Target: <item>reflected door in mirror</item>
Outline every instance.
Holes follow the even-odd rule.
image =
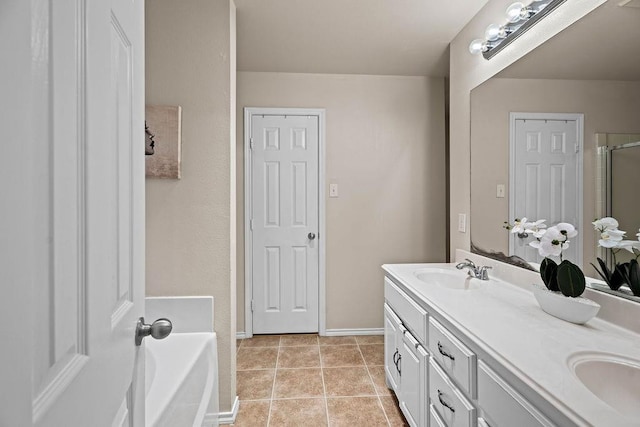
[[[575,120],[560,120],[552,118],[540,119],[527,119],[517,118],[512,115],[512,130],[511,165],[513,182],[510,189],[511,215],[511,223],[516,218],[526,217],[531,221],[545,219],[548,227],[561,222],[569,222],[579,229],[579,205],[582,188],[579,178],[579,159],[578,128]],[[510,235],[510,254],[518,256],[530,262],[540,263],[543,259],[535,248],[528,245],[534,237],[515,234]],[[580,235],[571,239],[570,246],[564,253],[565,258],[579,264],[583,261],[579,255]]]

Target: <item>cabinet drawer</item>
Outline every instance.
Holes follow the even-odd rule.
[[[433,404],[430,405],[429,416],[429,421],[430,419],[429,426],[432,427],[447,427],[445,423],[444,422],[438,414]]]
[[[385,285],[385,298],[387,302],[395,312],[402,319],[402,323],[413,333],[420,343],[427,343],[427,312],[414,301],[387,278],[385,277],[384,281]]]
[[[444,326],[434,319],[430,317],[429,322],[429,349],[432,356],[462,390],[466,391],[472,398],[476,398],[476,355],[467,347],[450,333]]]
[[[429,365],[429,398],[437,413],[448,427],[476,427],[477,419],[475,407],[471,404],[447,377],[443,370],[438,365],[433,358],[430,358]]]
[[[553,424],[528,402],[481,360],[478,364],[478,406],[482,408],[489,424],[493,427],[508,426],[531,427],[552,426]]]

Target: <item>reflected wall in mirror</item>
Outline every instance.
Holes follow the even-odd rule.
[[[509,244],[510,234],[504,227],[505,220],[513,224],[514,218],[547,219],[549,223],[564,221],[579,224],[579,241],[575,241],[583,253],[575,261],[584,267],[585,274],[595,278],[597,274],[590,265],[600,253],[597,246],[598,235],[591,224],[594,219],[603,216],[602,170],[598,171],[598,144],[611,145],[596,134],[640,134],[640,7],[619,6],[620,1],[609,1],[471,92],[471,229],[472,251],[514,255],[514,244]],[[531,197],[536,187],[540,187],[543,178],[564,184],[575,173],[563,166],[536,176],[534,167],[529,167],[528,183],[516,193],[524,200],[510,215],[510,204],[514,205],[514,173],[509,173],[513,155],[510,145],[514,133],[510,113],[534,113],[552,120],[563,115],[582,116],[582,146],[575,156],[582,164],[582,177],[576,190],[558,191],[544,202],[539,196]],[[627,239],[634,239],[640,223],[640,209],[630,208],[624,219],[628,222]],[[575,137],[566,136],[550,142],[552,148],[568,154],[575,148]],[[640,180],[628,177],[627,172],[616,173],[614,161],[613,179],[637,186]],[[561,203],[574,203],[571,196],[576,196],[577,212],[574,218]],[[626,164],[640,172],[640,162],[622,154]],[[640,200],[635,194],[621,199],[623,205],[631,203],[631,198]],[[539,206],[533,208],[526,198],[539,201]],[[525,139],[525,150],[537,148]]]

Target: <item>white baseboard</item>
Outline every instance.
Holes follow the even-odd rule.
[[[215,417],[217,416],[218,422],[221,426],[222,425],[234,424],[238,413],[239,407],[239,399],[237,395],[232,406],[232,410],[228,412],[221,412],[217,414],[208,414],[205,417],[205,423],[210,416]],[[203,424],[206,425],[208,424]]]
[[[342,336],[365,335],[384,335],[384,328],[361,328],[357,329],[326,329],[324,336]],[[245,332],[236,332],[236,339],[243,339],[247,338]]]
[[[341,336],[364,335],[384,335],[384,328],[362,328],[358,329],[327,329],[325,333],[326,336]]]

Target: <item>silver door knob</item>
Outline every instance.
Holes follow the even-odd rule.
[[[151,324],[144,324],[144,317],[140,317],[137,323],[135,335],[135,342],[136,346],[140,346],[144,337],[151,335],[155,339],[164,339],[172,332],[172,324],[169,319],[163,318],[158,319]]]
[[[308,239],[310,240],[314,240],[316,237],[315,233],[310,232],[308,235]]]

